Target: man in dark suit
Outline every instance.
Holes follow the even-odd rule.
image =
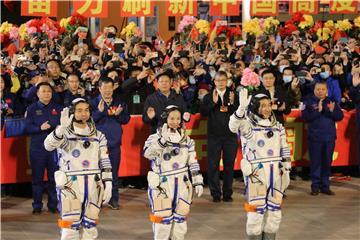
[[[226,87],[228,79],[227,73],[223,71],[219,71],[215,76],[215,89],[204,97],[200,110],[201,115],[208,117],[208,143],[207,147],[208,157],[208,182],[212,197],[214,202],[220,202],[222,194],[224,202],[232,202],[232,196],[233,170],[238,146],[237,135],[231,132],[228,127],[230,117],[237,108],[239,103],[235,93]],[[221,156],[222,156],[224,169],[223,174],[223,187],[221,192],[220,183],[220,173],[219,168]]]

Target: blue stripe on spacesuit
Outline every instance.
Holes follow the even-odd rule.
[[[246,176],[245,179],[245,184],[244,195],[248,194],[247,193],[248,187],[248,176]]]
[[[62,217],[73,216],[77,216],[81,214],[77,213],[70,213],[68,214],[62,214]]]
[[[282,131],[278,128],[252,128],[253,131],[277,131],[281,132]]]
[[[77,138],[68,138],[69,141],[76,141],[80,140],[85,141],[93,141],[100,142],[100,140],[96,138],[81,137]]]
[[[178,179],[177,177],[173,180],[175,181],[174,184],[175,184],[174,188],[174,192],[172,205],[172,209],[175,210],[176,206],[176,203],[178,191]]]
[[[255,201],[265,199],[265,197],[263,197],[259,198],[252,199],[248,202]]]
[[[271,192],[271,196],[274,196],[274,189],[273,184],[274,186],[273,182],[274,180],[273,163],[271,163],[270,166],[270,185],[269,187]]]
[[[152,193],[152,189],[149,187],[148,191],[149,195],[149,204],[153,212],[153,200]]]

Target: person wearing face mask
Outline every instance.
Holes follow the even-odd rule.
[[[111,179],[112,181],[111,165],[108,154],[107,145],[107,141],[104,134],[97,130],[91,116],[90,104],[84,98],[78,98],[73,100],[70,108],[64,108],[61,114],[60,125],[45,138],[44,145],[46,150],[51,151],[57,150],[59,154],[59,165],[60,169],[54,173],[56,185],[59,192],[59,200],[61,204],[61,219],[59,219],[58,224],[61,229],[61,240],[97,239],[98,235],[96,226],[99,219],[99,214],[102,204],[106,204],[110,200],[112,188]]]
[[[331,169],[332,158],[335,146],[336,134],[336,128],[335,124],[343,119],[344,115],[337,102],[335,102],[328,96],[328,84],[324,81],[320,81],[315,83],[313,95],[306,98],[304,102],[305,108],[302,112],[302,117],[308,125],[308,145],[310,161],[311,181],[312,181],[311,188],[311,195],[316,196],[320,192],[330,196],[336,194],[330,190],[330,181],[329,181]]]
[[[289,103],[291,107],[299,106],[298,105],[301,98],[301,93],[299,79],[295,77],[293,69],[294,68],[288,67],[283,70],[282,78],[283,80],[283,84],[284,89],[287,89],[289,97],[290,97]]]
[[[189,83],[189,78],[192,76],[187,73],[188,72],[182,71],[183,72],[179,72],[175,78],[176,78],[180,85],[180,90],[186,104],[188,110],[189,108],[189,111],[193,104],[194,99],[195,101],[196,91],[196,85]]]
[[[228,122],[231,115],[236,109],[238,105],[238,99],[235,92],[230,90],[226,85],[228,80],[228,76],[226,72],[220,71],[215,75],[215,89],[205,96],[200,108],[201,115],[208,117],[207,127],[208,135],[208,143],[207,147],[208,155],[208,182],[211,194],[214,202],[220,202],[222,195],[224,203],[233,201],[232,196],[233,192],[232,188],[233,178],[233,170],[238,146],[237,139],[237,135],[231,132],[228,128]],[[221,153],[224,167],[223,176],[223,185],[222,190],[220,184],[220,172],[219,167],[220,165]]]
[[[280,123],[284,124],[284,116],[282,115],[286,115],[291,112],[291,108],[289,99],[288,94],[278,82],[277,79],[275,72],[269,69],[265,69],[267,70],[262,71],[261,75],[262,77],[260,89],[256,92],[259,93],[263,93],[271,97],[272,103],[272,109],[276,118]]]
[[[181,109],[174,105],[168,105],[161,115],[162,119],[162,125],[158,128],[157,132],[149,136],[144,146],[144,157],[151,161],[151,171],[149,171],[147,176],[148,184],[148,194],[151,210],[150,219],[153,223],[154,240],[174,239],[183,240],[187,231],[187,218],[190,212],[190,207],[193,197],[193,191],[199,198],[203,192],[203,178],[200,172],[200,166],[196,158],[195,143],[190,137],[186,135],[184,123],[182,118],[183,114]]]
[[[333,78],[332,75],[332,66],[328,63],[323,63],[321,66],[321,72],[317,75],[314,76],[314,81],[308,82],[305,86],[304,92],[305,90],[304,96],[308,95],[312,95],[312,94],[314,90],[315,83],[322,81],[326,81],[327,85],[327,93],[329,98],[333,100],[337,103],[341,103],[341,91],[338,80]]]
[[[350,110],[355,108],[354,104],[350,98],[349,95],[349,89],[350,87],[347,82],[347,77],[344,71],[344,68],[342,63],[340,62],[336,63],[335,63],[333,67],[333,72],[332,77],[338,81],[341,91],[341,98],[340,107],[349,111]]]
[[[249,240],[275,240],[276,234],[279,230],[281,219],[281,206],[283,199],[284,193],[290,182],[289,172],[291,167],[290,150],[287,143],[285,129],[283,125],[277,121],[272,110],[272,103],[270,97],[263,93],[255,93],[251,96],[248,95],[247,89],[243,88],[239,94],[239,100],[240,104],[238,108],[231,116],[228,125],[231,132],[236,133],[240,133],[243,157],[241,161],[241,167],[246,185],[246,191],[247,203],[244,204],[244,208],[247,213],[246,233]]]

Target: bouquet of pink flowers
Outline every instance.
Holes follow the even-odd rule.
[[[189,36],[192,31],[195,24],[198,20],[196,17],[186,15],[186,16],[183,17],[178,26],[178,31],[180,34],[180,40],[182,44],[186,44],[188,41]]]
[[[256,90],[260,85],[260,80],[258,74],[257,74],[249,68],[245,68],[243,72],[243,75],[241,79],[241,85],[248,89],[250,91]]]

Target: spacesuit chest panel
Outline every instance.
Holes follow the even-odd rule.
[[[172,144],[172,146],[168,146],[164,148],[161,158],[162,158],[161,165],[161,172],[163,173],[171,171],[183,169],[183,168],[187,167],[188,153],[188,149],[185,145],[179,144]]]
[[[253,126],[252,129],[253,135],[251,139],[246,139],[243,145],[244,150],[244,157],[248,159],[249,161],[254,160],[259,160],[264,159],[264,160],[272,158],[276,158],[280,157],[280,145],[281,141],[280,134],[280,129],[276,125],[273,127],[265,127]],[[243,140],[245,138],[242,138],[242,142]]]
[[[61,159],[62,165],[60,166],[64,172],[78,171],[95,170],[99,170],[99,141],[95,138],[85,138],[87,139],[69,140],[70,147],[66,149],[72,149],[69,151],[62,151],[61,155]]]

